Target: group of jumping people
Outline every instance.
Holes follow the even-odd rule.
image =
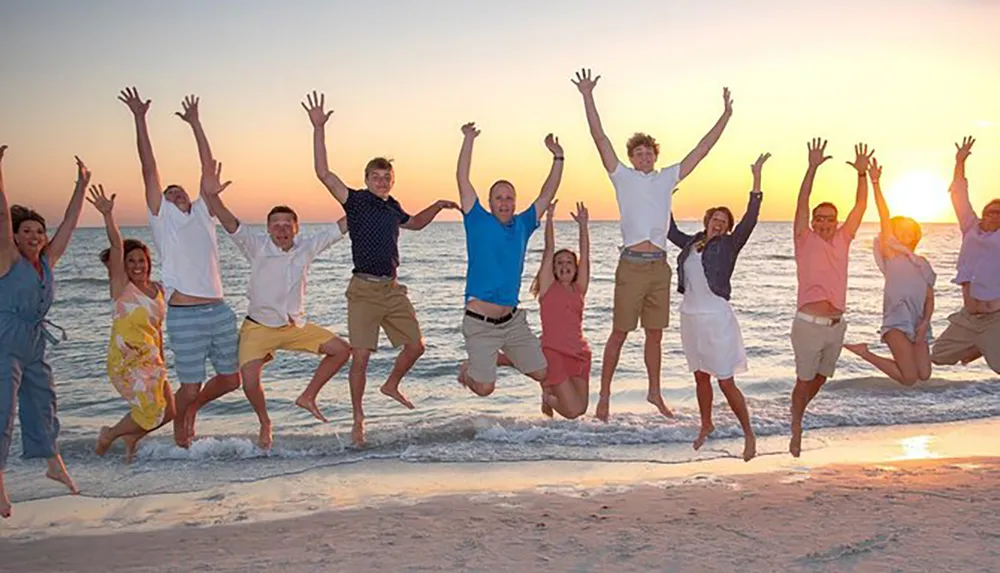
[[[461,210],[466,237],[467,268],[462,325],[468,358],[458,365],[458,381],[479,397],[493,394],[499,366],[510,366],[540,383],[542,412],[573,420],[589,410],[591,352],[582,325],[590,275],[589,210],[579,201],[572,216],[579,228],[579,252],[556,248],[553,218],[566,155],[556,136],[545,137],[553,163],[536,199],[518,212],[516,187],[505,179],[492,183],[485,207],[470,180],[473,146],[480,133],[473,122],[463,125],[457,172],[459,202],[440,200],[411,216],[392,195],[394,171],[390,160],[375,157],[364,167],[364,188],[354,190],[328,168],[325,129],[330,116],[323,94],[312,92],[302,104],[313,127],[314,173],[343,208],[346,216],[319,231],[300,236],[297,212],[282,204],[269,210],[266,231],[252,230],[230,211],[222,197],[227,187],[200,120],[198,97],[186,97],[177,115],[192,127],[201,163],[200,194],[194,201],[181,185],[162,186],[146,121],[151,102],[129,87],[118,96],[133,114],[150,227],[160,262],[160,282],[153,281],[151,250],[138,239],[123,239],[114,218],[115,194],[107,195],[78,157],[76,187],[59,228],[49,240],[44,217],[29,208],[8,204],[2,178],[3,145],[0,149],[0,476],[0,515],[8,517],[12,509],[2,481],[17,412],[20,416],[24,458],[47,458],[47,476],[78,492],[59,454],[55,387],[45,356],[47,344],[59,341],[46,317],[53,300],[53,270],[67,248],[86,199],[103,216],[110,246],[99,257],[107,267],[113,311],[106,369],[111,383],[129,405],[129,412],[98,435],[96,452],[102,456],[120,438],[130,462],[143,436],[172,421],[175,444],[188,448],[195,436],[195,417],[202,406],[241,387],[259,420],[258,446],[267,451],[274,441],[261,380],[262,368],[279,350],[305,352],[323,357],[296,404],[325,423],[316,396],[348,360],[355,446],[365,444],[363,399],[369,358],[378,346],[380,329],[400,352],[379,392],[412,409],[399,384],[426,349],[414,308],[397,276],[399,229],[422,230],[444,209]],[[989,201],[978,218],[969,200],[965,164],[975,141],[968,137],[958,144],[950,193],[963,236],[955,281],[962,289],[964,305],[932,345],[935,273],[917,250],[921,226],[907,217],[891,217],[880,187],[882,168],[864,143],[855,146],[857,201],[841,225],[836,205],[824,201],[810,210],[810,195],[818,168],[829,159],[824,139],[808,142],[808,167],[799,192],[794,222],[794,246],[798,283],[796,311],[790,330],[797,375],[791,398],[791,455],[800,456],[805,409],[834,371],[844,346],[906,386],[930,377],[932,364],[965,364],[983,357],[992,370],[1000,371],[1000,198]],[[705,212],[702,230],[692,235],[679,230],[671,214],[672,193],[717,144],[734,110],[729,90],[722,90],[723,113],[702,140],[679,162],[657,170],[659,147],[654,137],[638,132],[625,143],[629,165],[622,163],[601,124],[593,93],[599,78],[584,68],[572,80],[582,96],[590,131],[616,194],[623,242],[615,276],[612,328],[604,348],[596,417],[608,421],[612,381],[626,337],[642,325],[649,400],[664,416],[673,416],[660,390],[662,332],[669,324],[672,266],[667,257],[667,241],[681,249],[676,262],[682,347],[695,383],[702,425],[693,447],[699,449],[712,433],[713,377],[739,421],[745,437],[743,460],[753,459],[757,450],[746,402],[733,377],[748,368],[739,322],[730,303],[734,267],[757,222],[763,197],[761,175],[769,153],[760,154],[751,166],[752,184],[746,211],[738,223],[729,207],[713,207]],[[870,180],[882,225],[872,252],[886,280],[881,335],[893,357],[876,356],[865,344],[844,344],[849,249],[867,206]],[[304,304],[309,263],[349,233],[354,270],[346,291],[348,340],[306,319]],[[224,299],[218,252],[217,221],[249,263],[248,308],[242,324]],[[529,291],[539,303],[542,336],[535,336],[519,303],[527,244],[545,218],[543,259]],[[169,383],[163,344],[164,323],[180,387],[174,394]]]

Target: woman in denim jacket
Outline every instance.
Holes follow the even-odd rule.
[[[715,377],[730,406],[741,424],[745,436],[744,460],[748,461],[756,455],[756,443],[744,397],[734,383],[734,374],[747,371],[747,360],[739,325],[729,302],[731,291],[730,281],[738,254],[748,240],[757,222],[762,198],[760,170],[771,154],[762,154],[752,166],[753,184],[746,213],[735,229],[733,213],[726,207],[714,207],[705,212],[704,223],[705,229],[692,236],[681,232],[671,216],[668,239],[682,250],[678,258],[678,291],[684,295],[680,308],[682,344],[689,368],[694,374],[701,417],[701,428],[693,449],[699,449],[714,430],[712,419],[713,391],[710,378]]]

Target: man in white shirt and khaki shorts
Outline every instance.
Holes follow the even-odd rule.
[[[577,73],[574,83],[583,96],[590,132],[597,146],[603,164],[613,183],[619,208],[624,246],[616,273],[614,301],[613,328],[604,350],[599,401],[596,416],[606,422],[609,415],[611,381],[619,360],[621,349],[629,333],[642,324],[646,337],[644,354],[649,384],[647,398],[664,416],[673,416],[662,397],[660,389],[661,348],[662,332],[669,322],[670,287],[672,272],[666,259],[667,229],[671,213],[671,196],[677,184],[694,170],[716,143],[724,130],[732,113],[732,104],[727,87],[723,91],[724,111],[712,129],[681,162],[660,170],[654,170],[660,148],[654,138],[638,132],[627,141],[628,156],[632,167],[625,166],[617,157],[611,142],[603,130],[594,99],[593,90],[600,76],[592,77],[590,70],[584,69]]]
[[[241,223],[225,206],[219,194],[227,184],[220,184],[221,167],[212,166],[203,170],[201,193],[233,241],[250,264],[251,272],[248,288],[249,303],[246,318],[240,330],[239,360],[244,392],[258,417],[260,424],[258,447],[269,450],[273,441],[271,421],[267,412],[265,395],[261,383],[261,370],[279,349],[324,355],[309,384],[295,403],[323,422],[328,422],[315,404],[318,393],[349,359],[351,350],[348,344],[332,332],[305,319],[304,304],[308,269],[313,260],[342,238],[347,229],[346,218],[341,218],[336,224],[315,233],[300,237],[297,215],[291,208],[281,205],[272,208],[267,217],[267,233],[256,232]]]

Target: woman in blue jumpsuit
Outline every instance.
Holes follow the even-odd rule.
[[[78,177],[73,195],[59,228],[50,242],[47,236],[44,218],[32,210],[16,205],[9,207],[3,184],[2,163],[7,146],[0,146],[0,516],[7,518],[12,512],[3,479],[12,439],[15,413],[20,415],[23,458],[46,458],[48,463],[46,477],[65,484],[74,495],[79,491],[68,474],[57,447],[59,424],[56,412],[55,391],[50,368],[45,359],[46,344],[57,341],[47,328],[46,315],[53,301],[53,268],[67,248],[79,218],[91,173],[77,157]]]

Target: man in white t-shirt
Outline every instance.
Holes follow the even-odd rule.
[[[647,398],[664,416],[673,416],[662,397],[660,389],[661,347],[662,331],[669,323],[671,268],[666,259],[667,232],[671,211],[671,196],[677,184],[694,170],[719,139],[733,112],[728,87],[723,90],[724,112],[713,127],[681,162],[659,170],[654,169],[659,153],[659,146],[654,138],[639,132],[630,138],[626,145],[631,168],[620,162],[609,139],[603,130],[594,99],[593,90],[600,76],[592,77],[590,70],[584,69],[577,73],[574,83],[583,96],[589,128],[614,187],[619,208],[624,245],[616,272],[613,319],[613,328],[604,349],[600,392],[596,416],[606,422],[609,414],[611,381],[619,360],[621,349],[629,333],[638,327],[640,320],[646,336],[644,352],[649,384]]]
[[[174,439],[178,446],[189,447],[194,436],[194,417],[200,406],[240,387],[237,349],[238,339],[235,314],[223,299],[214,216],[202,198],[192,201],[186,191],[177,184],[162,188],[146,124],[146,113],[151,102],[140,98],[136,88],[126,88],[118,97],[133,112],[150,225],[161,264],[161,278],[165,287],[167,303],[166,329],[170,347],[174,354],[174,366],[181,387],[176,394],[176,415],[174,419]],[[193,128],[201,165],[212,163],[211,150],[199,118],[197,97],[189,96],[182,103],[183,111],[176,114]],[[210,360],[216,374],[201,388],[206,376],[205,360]]]
[[[314,259],[342,238],[347,230],[346,217],[320,231],[300,237],[297,213],[283,204],[272,208],[267,217],[267,232],[254,231],[239,221],[225,205],[219,194],[227,185],[220,182],[221,166],[208,165],[203,167],[200,195],[209,205],[230,237],[250,264],[251,272],[247,294],[249,302],[246,318],[240,329],[239,344],[239,361],[244,393],[258,417],[260,424],[258,444],[261,449],[269,450],[273,441],[271,425],[261,381],[262,368],[279,349],[324,355],[309,384],[295,403],[323,422],[328,422],[316,405],[316,397],[323,387],[349,359],[352,350],[346,342],[327,329],[306,320],[303,303],[309,266]]]

